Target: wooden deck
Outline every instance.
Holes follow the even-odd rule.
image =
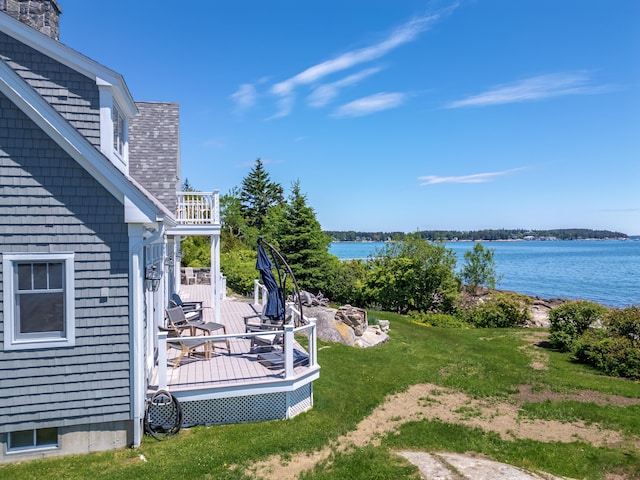
[[[224,299],[221,304],[221,318],[218,322],[226,326],[226,338],[219,338],[221,332],[214,332],[216,338],[212,355],[208,358],[184,358],[179,366],[172,368],[178,350],[172,349],[167,350],[166,389],[180,398],[187,399],[228,397],[240,395],[249,395],[281,388],[285,390],[318,379],[319,367],[315,363],[313,350],[309,365],[295,367],[287,373],[285,368],[269,369],[259,363],[258,354],[250,352],[250,339],[240,336],[246,332],[243,317],[255,313],[251,300],[235,299]],[[215,321],[210,295],[210,285],[182,285],[180,294],[183,301],[204,301],[204,321]],[[151,395],[162,386],[162,374],[156,364],[147,394]],[[292,343],[294,349],[306,352],[296,341]],[[228,340],[230,351],[225,347]]]

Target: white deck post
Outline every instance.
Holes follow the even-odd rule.
[[[158,333],[158,390],[166,390],[167,386],[167,342],[168,332],[162,332],[162,331]]]
[[[260,285],[258,280],[254,280],[254,305],[258,305],[259,301],[259,295]]]
[[[317,365],[317,335],[316,318],[308,318],[309,324],[309,346],[308,344],[310,360],[309,367]]]
[[[284,325],[284,353],[285,375],[285,379],[293,378],[294,374],[293,355],[294,331],[294,325],[290,324]]]
[[[211,235],[211,252],[210,250],[211,257],[210,273],[211,291],[211,300],[213,304],[212,306],[214,310],[214,322],[221,323],[221,302],[222,298],[220,285],[221,281],[220,260],[220,235]]]

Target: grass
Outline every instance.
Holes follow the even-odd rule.
[[[640,383],[602,376],[583,366],[571,362],[567,355],[549,351],[548,370],[533,370],[530,364],[520,330],[429,328],[396,315],[377,313],[378,318],[391,320],[391,342],[372,349],[356,349],[336,344],[320,343],[318,354],[322,368],[320,378],[314,385],[314,409],[289,421],[201,427],[181,431],[179,435],[160,443],[146,436],[140,448],[37,461],[0,467],[0,478],[27,479],[55,478],[66,479],[152,479],[165,477],[187,479],[247,479],[243,467],[274,454],[290,455],[317,450],[351,430],[390,394],[405,390],[412,384],[432,383],[456,389],[476,398],[495,398],[503,402],[523,384],[562,392],[574,389],[584,389],[640,398]],[[496,434],[463,426],[425,420],[404,424],[397,434],[384,437],[380,446],[368,446],[334,454],[329,462],[321,463],[301,477],[306,480],[335,478],[372,479],[419,478],[417,470],[392,452],[398,449],[462,452],[476,452],[497,460],[569,477],[600,480],[609,472],[640,479],[640,454],[622,448],[598,448],[579,442],[565,444],[519,440],[505,441]],[[597,422],[625,433],[639,434],[639,407],[604,407],[589,403],[567,402],[525,404],[522,415],[563,421],[581,419],[588,423]],[[477,415],[470,410],[468,416]]]

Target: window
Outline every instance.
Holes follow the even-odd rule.
[[[6,279],[4,291],[5,321],[5,333],[4,344],[6,350],[41,348],[47,348],[59,346],[73,346],[75,342],[74,291],[73,287],[74,281],[73,253],[58,253],[54,254],[3,254],[3,271]]]
[[[48,448],[58,448],[59,444],[58,437],[58,428],[54,427],[47,428],[10,432],[8,435],[7,451],[9,452]]]
[[[124,152],[126,129],[126,123],[125,119],[116,103],[114,101],[112,108],[113,136],[113,145],[114,151],[118,153],[122,157],[124,157]]]

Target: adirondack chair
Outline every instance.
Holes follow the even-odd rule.
[[[188,286],[191,282],[192,280],[195,285],[197,283],[197,279],[192,267],[185,267],[185,281]]]

